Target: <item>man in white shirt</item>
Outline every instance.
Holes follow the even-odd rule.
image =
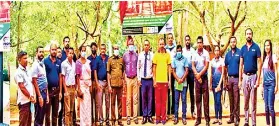
[[[48,91],[48,87],[46,75],[45,66],[43,62],[44,56],[44,49],[42,46],[38,46],[36,50],[36,54],[37,58],[36,59],[32,65],[32,82],[34,86],[37,96],[37,98],[35,98],[39,101],[35,104],[35,118],[34,125],[43,125],[45,115],[46,111],[46,103],[47,105],[49,100]]]
[[[150,43],[149,40],[145,40],[144,43],[144,51],[139,54],[137,68],[138,82],[140,82],[142,86],[141,87],[142,103],[142,107],[143,117],[142,124],[144,124],[148,122],[152,124],[154,123],[153,119],[152,118],[152,110],[153,92],[153,82],[152,65],[153,52],[149,51],[150,47]]]
[[[75,98],[75,91],[76,85],[75,87],[76,81],[75,63],[73,60],[74,51],[73,48],[69,48],[67,55],[67,59],[62,62],[61,69],[62,76],[63,82],[64,92],[65,90],[64,95],[65,115],[65,124],[66,126],[70,126],[74,125],[73,122],[73,113],[75,108],[74,104]]]
[[[196,115],[194,109],[195,111],[195,102],[194,95],[195,97],[194,92],[194,76],[192,68],[192,62],[193,56],[194,56],[196,52],[191,46],[191,37],[188,35],[186,35],[184,39],[185,39],[185,47],[182,49],[183,55],[187,60],[188,64],[188,69],[187,84],[188,84],[187,88],[187,90],[189,86],[190,94],[191,108],[191,112],[192,118]]]
[[[23,51],[22,51],[18,54],[17,58],[19,62],[19,66],[17,69],[14,79],[18,86],[17,94],[17,102],[19,109],[19,126],[31,126],[32,119],[32,115],[30,107],[31,105],[31,103],[35,103],[36,102],[35,98],[35,94],[34,89],[31,78],[28,74],[27,70],[26,68],[28,63],[27,58],[27,53]]]

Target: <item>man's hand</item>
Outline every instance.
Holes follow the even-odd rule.
[[[40,107],[43,107],[43,103],[44,103],[42,96],[40,96],[39,99],[39,103]]]
[[[157,87],[157,82],[153,82],[153,86],[156,87]]]
[[[34,97],[35,96],[30,96],[30,100],[32,103],[36,103],[36,101]]]
[[[255,84],[254,88],[258,88],[260,84],[260,80],[258,78],[256,81],[256,86]]]
[[[109,93],[112,93],[112,89],[111,86],[108,86]]]
[[[195,77],[198,81],[201,77],[200,73],[196,73],[195,76]]]
[[[61,101],[62,97],[62,92],[60,92],[59,95],[59,101]],[[65,96],[65,93],[64,94]]]
[[[242,89],[242,81],[239,81],[238,84],[239,90]]]
[[[274,92],[274,94],[277,94],[278,90],[278,86],[276,86]]]
[[[46,100],[46,104],[49,104],[49,96],[47,96]]]

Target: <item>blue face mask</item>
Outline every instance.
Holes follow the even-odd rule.
[[[129,45],[128,49],[129,47],[129,51],[132,51],[130,52],[134,51],[134,45]]]
[[[182,52],[177,52],[176,55],[177,60],[178,59],[182,58]]]

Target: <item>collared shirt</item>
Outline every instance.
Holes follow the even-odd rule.
[[[105,54],[105,59],[103,60],[101,56],[98,56],[95,61],[94,70],[98,71],[97,72],[97,76],[98,80],[107,80],[107,66],[108,58],[110,58],[106,55]]]
[[[182,53],[185,58],[187,59],[189,70],[193,69],[192,68],[192,63],[193,55],[194,57],[196,52],[191,46],[189,50],[188,49],[187,50],[185,46],[182,50],[183,53]]]
[[[67,59],[63,61],[61,65],[61,72],[63,76],[64,74],[65,78],[65,82],[66,86],[76,85],[75,84],[75,78],[76,74],[75,70],[76,70],[75,66],[76,66],[74,61],[72,61],[72,65],[68,60],[69,59]]]
[[[155,81],[161,83],[168,83],[168,65],[171,65],[171,61],[170,54],[168,53],[160,53],[156,52],[154,55],[153,60],[153,64],[157,65],[156,66],[156,76]]]
[[[91,74],[91,80],[94,81],[95,80],[94,75],[94,68],[97,56],[96,54],[96,57],[93,57],[91,54],[90,57],[89,55],[87,59],[91,61],[90,63],[91,71],[92,69]]]
[[[133,50],[133,52],[127,51],[125,54],[124,52],[123,59],[125,66],[125,73],[127,77],[133,77],[137,76],[137,63],[138,57],[137,52],[136,54]]]
[[[175,72],[178,77],[178,78],[182,78],[185,72],[186,72],[185,69],[186,68],[188,68],[188,64],[187,60],[183,55],[182,58],[179,59],[175,58],[173,60],[171,65],[174,70],[175,68]],[[182,84],[185,86],[187,86],[187,83],[185,83],[186,81]]]
[[[275,75],[274,67],[275,68],[274,64],[278,62],[277,59],[276,55],[274,53],[272,56],[273,66],[273,70],[270,69],[268,64],[269,60],[270,57],[268,56],[266,56],[265,60],[264,60],[262,69],[263,71],[263,79],[265,83],[263,84],[269,84],[267,83],[271,84],[271,82],[275,81],[276,78],[275,77],[276,73]]]
[[[140,53],[138,57],[138,61],[137,70],[138,80],[141,80],[141,78],[151,78],[153,77],[152,68],[152,63],[153,53],[149,51],[147,54],[147,57],[146,55],[144,51]],[[145,60],[145,55],[147,59],[146,60],[146,76],[144,76]]]
[[[218,86],[216,85],[218,85],[221,78],[222,72],[222,68],[225,64],[224,63],[224,59],[220,57],[219,58],[219,59],[214,58],[210,61],[211,67],[212,81],[212,85],[214,88]]]
[[[40,90],[44,90],[48,88],[47,81],[46,72],[44,63],[38,60],[34,60],[36,61],[32,64],[32,69],[31,76],[35,78],[37,78],[37,83]]]
[[[210,61],[209,56],[209,54],[207,50],[203,49],[202,53],[200,54],[199,54],[197,49],[195,55],[192,60],[195,64],[195,65],[197,72],[201,72],[202,70],[205,66],[206,62],[209,62]],[[204,75],[207,75],[207,71],[206,71]]]
[[[240,49],[236,48],[234,54],[231,49],[226,55],[225,58],[225,66],[227,66],[228,70],[228,75],[231,76],[239,76],[239,71],[240,57],[241,53]]]
[[[18,83],[23,83],[28,92],[29,92],[30,96],[35,96],[35,93],[34,88],[32,83],[32,79],[30,75],[28,75],[28,73],[26,69],[21,65],[19,63],[19,67],[17,69],[14,77],[15,81],[17,84],[18,85]],[[19,86],[17,92],[18,93],[17,96],[17,104],[24,104],[30,102],[29,98],[23,94],[21,90],[20,91]]]
[[[112,82],[109,84],[113,87],[121,87],[123,86],[122,81],[123,77],[124,65],[123,58],[119,56],[118,57],[114,56],[113,56],[108,59],[107,68],[107,72],[110,73],[110,77],[112,77],[108,81]]]
[[[48,85],[49,88],[54,87],[59,87],[59,75],[61,72],[61,62],[60,60],[56,58],[56,62],[55,60],[54,64],[50,58],[50,56],[48,56],[48,57],[44,59],[44,61],[46,72],[47,79]]]
[[[173,47],[171,49],[167,44],[166,46],[166,50],[170,55],[170,60],[172,61],[175,56],[176,52],[176,47],[175,43],[173,43]]]
[[[244,73],[256,73],[257,71],[257,58],[260,58],[261,56],[261,51],[258,45],[254,42],[252,42],[252,44],[248,50],[248,46],[245,44],[241,49],[241,58],[243,58],[244,68]]]

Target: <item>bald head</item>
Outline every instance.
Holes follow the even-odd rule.
[[[50,55],[52,58],[56,58],[57,52],[57,45],[55,43],[51,43],[50,48]]]

